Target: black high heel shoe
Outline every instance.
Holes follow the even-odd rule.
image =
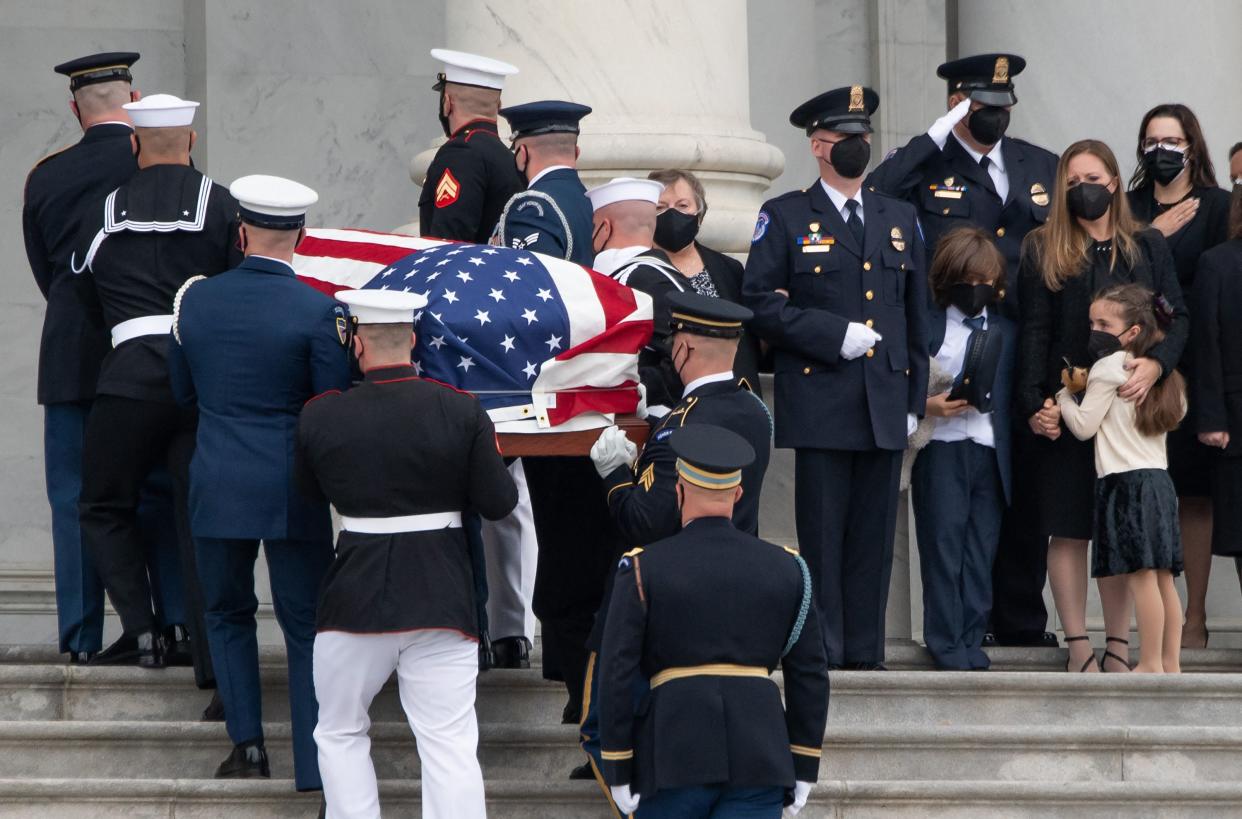
[[[1109,658],[1125,666],[1127,671],[1133,671],[1133,665],[1129,662],[1128,657],[1124,657],[1106,649],[1104,652],[1104,659],[1101,665],[1101,671],[1108,673],[1122,673],[1120,672],[1109,672],[1105,665]],[[1112,637],[1106,637],[1106,647],[1108,642],[1114,642],[1122,644],[1128,647],[1129,644],[1127,639]]]
[[[1096,656],[1093,651],[1087,660],[1083,664],[1078,673],[1085,673],[1092,663],[1098,663]],[[1072,642],[1083,641],[1089,641],[1089,635],[1083,635],[1079,636],[1066,636],[1064,639],[1067,645]],[[1070,673],[1070,659],[1067,655],[1066,666],[1065,672]]]

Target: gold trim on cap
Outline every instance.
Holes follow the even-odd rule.
[[[68,75],[70,79],[92,73],[118,69],[122,69],[129,70],[130,66],[122,64],[115,64],[117,65],[99,66],[88,68],[73,72]]]
[[[864,111],[864,106],[863,87],[860,85],[855,85],[851,87],[850,94],[849,107],[848,111],[851,113]]]
[[[728,328],[737,327],[741,327],[741,321],[716,321],[677,312],[671,312],[671,318],[705,325]]]

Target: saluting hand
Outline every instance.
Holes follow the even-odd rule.
[[[971,102],[968,96],[935,121],[928,130],[928,135],[939,147],[943,149],[951,132],[955,126],[969,114]]]
[[[1185,226],[1196,215],[1200,201],[1198,197],[1191,197],[1181,202],[1157,216],[1152,222],[1152,226],[1160,231],[1164,237],[1168,238]]]

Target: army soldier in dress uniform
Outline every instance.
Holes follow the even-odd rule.
[[[518,493],[499,453],[493,424],[474,396],[418,378],[411,360],[414,312],[427,304],[420,295],[369,290],[337,293],[358,323],[352,345],[366,380],[346,393],[316,397],[303,411],[298,432],[300,462],[306,480],[320,488],[342,516],[336,556],[322,589],[314,650],[315,685],[319,700],[319,723],[315,731],[329,819],[380,816],[375,772],[369,756],[368,706],[395,669],[403,706],[416,737],[421,766],[423,816],[429,819],[485,817],[483,781],[476,753],[478,734],[474,708],[479,636],[471,565],[461,518],[468,509],[494,521],[512,512]]]
[[[93,282],[113,346],[103,361],[95,400],[87,424],[83,455],[83,484],[80,504],[82,533],[124,629],[123,637],[95,658],[94,663],[136,662],[148,668],[164,665],[164,640],[157,630],[142,542],[135,524],[139,487],[157,465],[166,464],[171,474],[178,511],[179,546],[197,683],[205,687],[211,684],[210,656],[203,634],[202,607],[188,522],[185,516],[187,469],[194,445],[195,413],[177,406],[169,382],[167,354],[176,293],[193,275],[213,275],[231,267],[241,258],[237,246],[237,203],[227,191],[189,165],[195,134],[191,127],[197,103],[161,93],[126,105],[135,127],[134,142],[140,170],[126,183],[107,196],[86,225],[70,263],[74,271]]]
[[[926,333],[928,300],[923,247],[913,206],[861,185],[870,153],[870,116],[879,104],[874,91],[856,85],[825,92],[795,109],[789,121],[807,132],[821,175],[810,187],[767,201],[759,215],[743,280],[743,298],[755,312],[752,329],[775,349],[776,446],[795,448],[795,500],[799,548],[812,570],[829,665],[880,668],[884,654],[884,618],[890,577],[901,455],[925,405],[928,365]]]
[[[641,817],[779,817],[788,799],[793,814],[802,808],[817,777],[829,698],[828,675],[807,566],[795,550],[773,545],[738,530],[730,520],[743,478],[742,471],[756,455],[746,440],[721,427],[692,423],[675,431],[667,442],[676,456],[677,496],[682,528],[677,534],[627,552],[617,571],[600,658],[600,698],[604,777],[621,812],[629,814],[642,804]],[[635,709],[633,685],[638,673],[652,686]],[[770,674],[778,665],[783,669],[785,702]]]
[[[511,155],[498,136],[496,120],[505,77],[517,73],[517,68],[503,62],[467,53],[434,48],[430,55],[445,65],[432,89],[440,92],[439,118],[448,141],[439,148],[427,172],[419,201],[421,236],[486,244],[492,235],[504,205],[525,186]]]
[[[1011,109],[1017,100],[1012,79],[1026,67],[1024,58],[1011,54],[984,54],[943,63],[936,73],[948,82],[948,111],[927,130],[885,159],[867,180],[875,189],[909,200],[918,210],[930,258],[941,236],[958,225],[973,224],[991,233],[1007,262],[1008,281],[1016,283],[1022,243],[1029,232],[1045,222],[1056,179],[1057,155],[1007,134]],[[997,643],[1009,645],[1057,645],[1055,636],[1046,632],[1048,616],[1043,597],[1046,574],[1047,541],[1031,523],[1038,487],[1025,485],[1025,470],[1014,470],[1013,504],[1005,513],[1000,545],[994,565],[992,629]],[[1015,463],[1023,461],[1035,439],[1023,421],[1016,420],[1013,438]],[[1012,285],[1003,295],[1001,309],[1010,319],[1019,320],[1018,288]]]
[[[313,731],[318,720],[311,661],[318,590],[333,557],[330,512],[324,497],[298,492],[293,468],[297,419],[304,403],[318,393],[349,388],[350,370],[346,348],[347,314],[336,301],[296,280],[291,264],[295,247],[304,235],[305,211],[319,198],[312,189],[285,178],[257,175],[238,178],[229,189],[239,203],[240,245],[246,257],[239,267],[204,280],[190,278],[177,294],[168,363],[173,391],[181,405],[198,409],[197,441],[190,469],[189,510],[203,595],[208,639],[233,751],[217,770],[216,778],[244,778],[270,775],[262,728],[261,689],[255,615],[254,566],[261,540],[266,554],[274,608],[286,641],[296,789],[321,789]]]

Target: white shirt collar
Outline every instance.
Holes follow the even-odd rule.
[[[1005,173],[1005,166],[1001,146],[1003,142],[1003,138],[995,143],[987,154],[992,164],[1001,172]],[[977,164],[984,155],[970,146],[958,136],[956,132],[952,132],[953,137],[972,159]]]
[[[946,322],[956,324],[963,324],[968,317],[964,313],[964,312],[954,305],[950,305],[946,310]],[[987,307],[978,315],[984,318],[984,327],[986,330],[987,324]]]
[[[851,199],[859,204],[859,217],[863,218],[862,204],[863,204],[861,186],[853,197],[847,197],[842,193],[829,185],[821,177],[820,182],[822,187],[843,219],[848,218],[848,213],[846,209],[846,203]]]
[[[295,270],[289,261],[259,254],[247,254],[246,258],[254,258],[263,259],[284,265],[292,270]]]
[[[563,169],[573,169],[569,166],[565,165],[554,165],[546,168],[539,172],[536,176],[531,179],[528,185],[528,189],[532,187],[543,177],[553,171]]]
[[[102,125],[122,125],[133,130],[133,125],[129,122],[114,120],[107,121],[103,121],[92,124],[90,128]]]
[[[728,371],[702,376],[692,381],[686,385],[683,391],[683,398],[689,396],[693,391],[702,386],[707,384],[725,381],[730,381],[734,379],[734,375],[732,371]]]
[[[621,248],[612,248],[603,250],[595,256],[592,269],[605,275],[609,275],[620,268],[631,259],[651,249],[650,247],[636,246]]]

